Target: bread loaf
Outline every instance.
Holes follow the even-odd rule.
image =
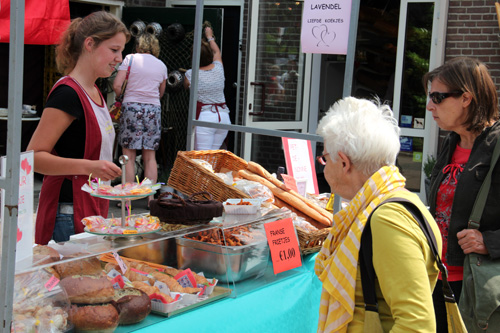
[[[147,315],[151,312],[151,301],[148,295],[144,292],[138,289],[132,288],[125,288],[123,289],[116,289],[114,298],[119,315],[119,324],[124,325],[137,323],[145,319]]]
[[[117,309],[111,304],[101,304],[99,305],[90,305],[82,306],[72,305],[68,313],[68,319],[74,324],[76,332],[87,332],[91,331],[102,332],[113,332],[119,324],[119,315]]]
[[[72,276],[62,279],[60,282],[61,287],[65,290],[71,303],[78,304],[94,304],[110,302],[114,297],[114,289],[112,283],[104,276],[99,277],[93,276]]]
[[[69,276],[80,275],[102,275],[102,269],[100,261],[95,257],[91,257],[63,263],[55,265],[54,268],[58,273],[62,279]]]

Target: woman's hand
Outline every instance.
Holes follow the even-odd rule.
[[[485,247],[482,234],[478,230],[474,229],[465,229],[457,233],[458,243],[461,247],[465,254],[474,253],[483,254],[487,254],[489,253],[486,247]]]
[[[211,38],[213,38],[214,34],[213,35],[213,31],[211,27],[206,27],[205,30],[205,36],[207,39],[207,40]]]
[[[89,174],[91,174],[93,178],[99,178],[104,181],[109,181],[114,179],[121,175],[122,173],[120,168],[112,162],[104,160],[91,160],[89,166],[90,166],[90,170]]]

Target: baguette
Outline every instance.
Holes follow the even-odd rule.
[[[330,220],[330,226],[333,220],[333,215],[329,212],[315,204],[315,203],[296,192],[286,187],[284,183],[279,180],[271,175],[267,170],[257,163],[250,161],[248,164],[247,169],[252,172],[264,178],[272,183],[279,188],[283,190],[288,192],[304,202],[307,205],[311,208],[315,210],[329,220]]]
[[[265,186],[269,188],[275,196],[309,216],[323,225],[329,227],[332,225],[332,219],[330,219],[321,214],[316,210],[312,208],[300,199],[294,195],[280,188],[264,178],[248,170],[243,169],[238,172],[240,176],[246,179],[258,182]]]
[[[277,197],[275,197],[275,200],[274,205],[279,208],[285,207],[287,208],[298,216],[303,218],[312,225],[318,229],[322,229],[326,226],[322,224],[315,220],[309,216],[301,212],[301,211],[290,205],[285,202]]]

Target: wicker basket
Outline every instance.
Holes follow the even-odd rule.
[[[222,179],[209,170],[191,160],[194,159],[201,159],[210,163],[215,173],[225,170],[238,171],[247,167],[247,162],[239,157],[228,151],[224,150],[208,150],[204,151],[179,151],[168,180],[168,185],[186,195],[190,195],[197,192],[206,191],[212,194],[214,200],[223,202],[230,198],[249,198],[249,196],[235,187],[224,183]]]
[[[301,228],[296,226],[299,241],[299,245],[302,255],[305,255],[313,253],[319,252],[322,246],[324,241],[328,235],[331,229],[331,227],[320,229],[316,231],[306,231]]]

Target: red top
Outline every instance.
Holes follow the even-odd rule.
[[[456,148],[451,159],[451,163],[444,167],[442,171],[445,175],[438,192],[436,206],[436,214],[435,219],[439,227],[443,240],[442,260],[448,270],[448,281],[459,281],[463,280],[463,266],[449,266],[446,261],[446,257],[448,238],[448,233],[454,196],[458,179],[470,156],[471,150],[462,148],[457,144]],[[438,278],[441,279],[441,273]]]

